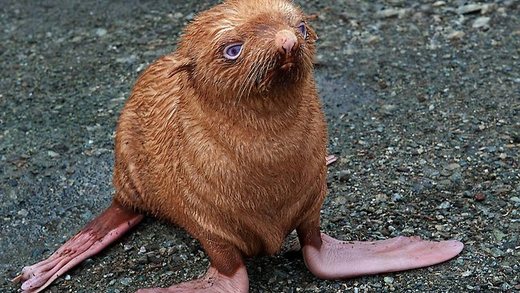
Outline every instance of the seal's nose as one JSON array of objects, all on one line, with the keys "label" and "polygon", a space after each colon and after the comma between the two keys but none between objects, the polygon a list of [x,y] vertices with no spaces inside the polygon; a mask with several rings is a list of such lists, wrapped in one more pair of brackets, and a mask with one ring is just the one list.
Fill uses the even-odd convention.
[{"label": "seal's nose", "polygon": [[286,56],[291,55],[292,52],[297,48],[298,40],[294,32],[287,30],[281,30],[276,34],[275,39],[276,46],[278,51]]}]

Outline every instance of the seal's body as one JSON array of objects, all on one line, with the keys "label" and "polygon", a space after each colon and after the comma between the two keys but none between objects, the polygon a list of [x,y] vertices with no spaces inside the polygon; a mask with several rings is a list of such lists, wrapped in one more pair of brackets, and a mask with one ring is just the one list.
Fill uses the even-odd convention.
[{"label": "seal's body", "polygon": [[40,291],[69,269],[102,249],[140,221],[144,214],[153,215],[170,221],[184,228],[202,244],[211,261],[211,266],[204,277],[164,289],[142,290],[150,292],[248,292],[248,278],[243,258],[260,254],[272,254],[278,251],[285,236],[296,228],[301,245],[306,265],[319,278],[333,279],[408,269],[430,265],[450,259],[462,250],[462,243],[455,241],[432,242],[402,237],[376,242],[343,242],[320,233],[320,211],[326,192],[326,128],[313,74],[316,35],[306,22],[304,14],[291,2],[284,0],[229,0],[202,13],[188,26],[175,52],[156,61],[140,76],[121,114],[116,133],[116,157],[114,179],[116,193],[112,205],[46,260],[25,268],[17,280],[23,280],[22,290]]},{"label": "seal's body", "polygon": [[[304,22],[304,16],[298,9],[284,1],[230,1],[201,14],[186,31],[177,51],[156,61],[140,77],[120,117],[116,136],[115,199],[124,205],[148,213],[154,214],[180,225],[197,238],[204,235],[230,243],[248,256],[264,253],[272,254],[278,251],[285,236],[312,214],[318,214],[325,194],[326,126],[314,82],[312,60],[314,53],[315,34]],[[240,56],[234,60],[227,60],[223,47],[238,42],[242,45]],[[279,50],[284,42],[291,42],[289,51]]]}]

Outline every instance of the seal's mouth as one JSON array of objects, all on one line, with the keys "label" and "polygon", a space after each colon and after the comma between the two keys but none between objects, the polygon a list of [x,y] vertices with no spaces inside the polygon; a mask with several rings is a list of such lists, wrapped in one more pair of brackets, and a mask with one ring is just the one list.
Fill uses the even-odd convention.
[{"label": "seal's mouth", "polygon": [[292,55],[285,56],[285,58],[282,58],[282,59],[278,68],[282,70],[287,71],[295,67],[296,63],[296,56]]},{"label": "seal's mouth", "polygon": [[296,59],[296,56],[290,56],[278,61],[278,64],[276,65],[270,70],[273,75],[280,75],[280,76],[289,74],[290,73],[298,70],[298,66],[299,62],[297,57]]},{"label": "seal's mouth", "polygon": [[266,72],[267,73],[257,80],[257,86],[262,89],[266,89],[274,82],[278,81],[282,81],[287,82],[294,79],[297,75],[298,69],[298,63],[291,59],[277,65],[272,68]]},{"label": "seal's mouth", "polygon": [[283,63],[280,67],[280,69],[281,69],[285,71],[287,71],[291,69],[295,66],[295,63],[293,62],[287,62]]},{"label": "seal's mouth", "polygon": [[273,59],[271,64],[265,64],[261,74],[257,75],[256,83],[257,88],[261,90],[265,90],[276,84],[286,84],[296,81],[300,75],[302,64],[302,60],[300,54],[288,54],[284,56],[277,56]]}]

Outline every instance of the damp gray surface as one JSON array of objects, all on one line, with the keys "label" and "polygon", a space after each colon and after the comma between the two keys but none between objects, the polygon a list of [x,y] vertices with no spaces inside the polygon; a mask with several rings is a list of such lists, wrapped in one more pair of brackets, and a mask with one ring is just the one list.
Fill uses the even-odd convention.
[{"label": "damp gray surface", "polygon": [[[499,292],[520,291],[520,153],[520,10],[518,1],[489,1],[485,3],[460,1],[328,1],[297,1],[313,19],[310,23],[320,35],[316,68],[316,74],[329,125],[329,151],[340,158],[329,170],[329,195],[323,208],[322,229],[337,238],[360,240],[381,239],[399,235],[417,235],[429,239],[459,239],[467,245],[459,257],[447,263],[424,269],[337,281],[318,280],[309,273],[297,252],[247,260],[251,292]],[[16,292],[18,287],[9,282],[24,265],[31,264],[47,256],[110,203],[114,129],[118,114],[138,74],[156,58],[173,50],[180,31],[196,12],[213,5],[216,1],[21,1],[2,0],[0,13],[0,292]],[[49,288],[49,292],[132,292],[141,287],[164,286],[199,276],[205,272],[208,261],[199,244],[179,229],[148,218],[131,233],[102,253],[90,259],[60,278]]]}]

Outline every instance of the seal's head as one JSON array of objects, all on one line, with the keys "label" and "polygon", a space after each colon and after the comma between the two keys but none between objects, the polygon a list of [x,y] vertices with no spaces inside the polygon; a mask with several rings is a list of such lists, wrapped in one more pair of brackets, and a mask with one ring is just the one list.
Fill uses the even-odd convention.
[{"label": "seal's head", "polygon": [[255,97],[276,94],[279,90],[287,91],[312,77],[315,48],[316,34],[308,24],[302,11],[291,2],[284,0],[229,0],[202,13],[187,27],[181,40],[177,52],[187,65],[194,87],[201,95],[211,98],[236,100],[246,97]]}]

